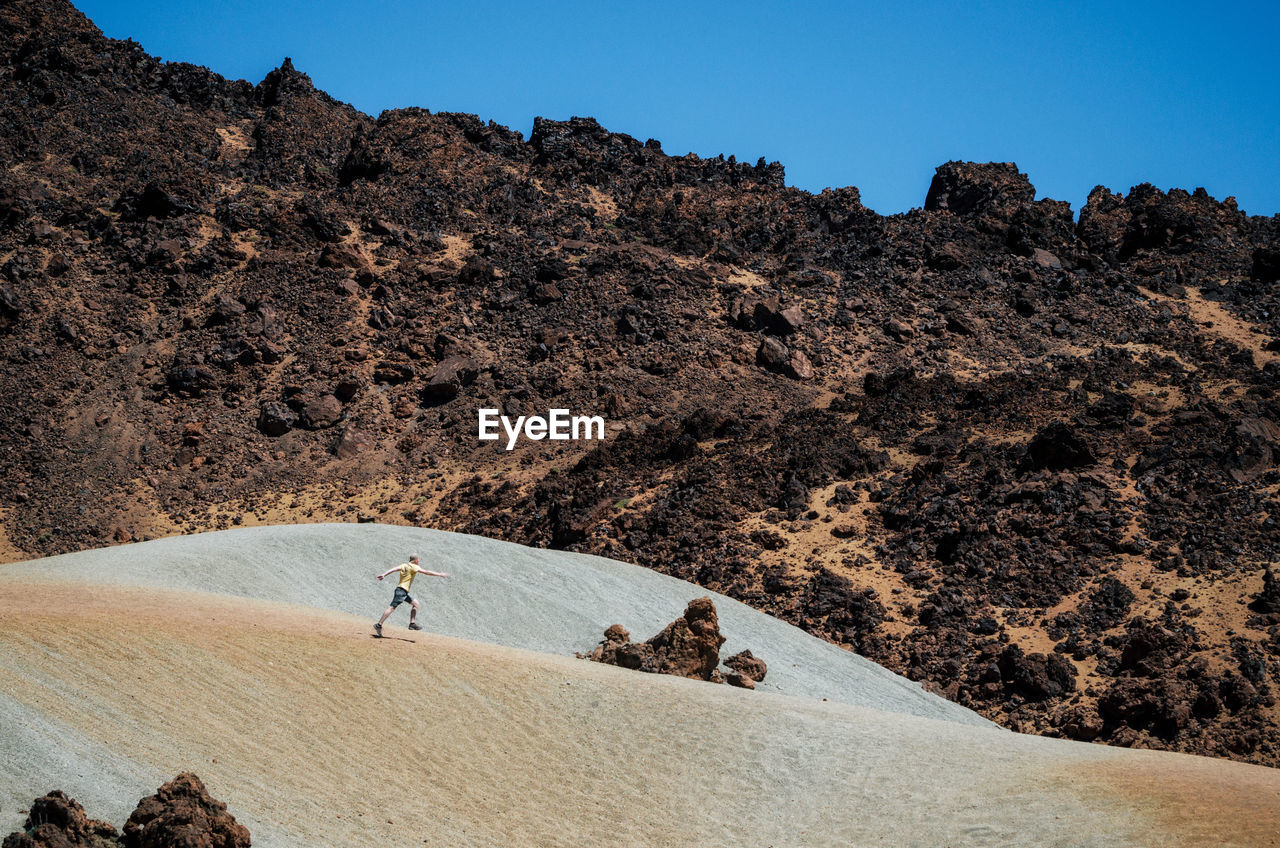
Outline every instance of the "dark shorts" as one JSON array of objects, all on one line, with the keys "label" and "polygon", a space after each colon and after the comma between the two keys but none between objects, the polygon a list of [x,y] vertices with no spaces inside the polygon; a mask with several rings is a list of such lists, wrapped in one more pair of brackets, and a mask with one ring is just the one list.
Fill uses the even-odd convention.
[{"label": "dark shorts", "polygon": [[406,600],[412,604],[415,600],[410,593],[401,587],[397,587],[394,592],[394,595],[390,605],[393,609],[397,607]]}]

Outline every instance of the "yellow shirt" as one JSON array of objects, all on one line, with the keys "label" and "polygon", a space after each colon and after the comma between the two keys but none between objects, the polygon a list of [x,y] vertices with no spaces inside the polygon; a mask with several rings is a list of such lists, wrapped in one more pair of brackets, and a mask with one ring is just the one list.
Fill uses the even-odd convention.
[{"label": "yellow shirt", "polygon": [[398,584],[398,588],[402,588],[408,593],[417,573],[423,570],[421,567],[412,563],[404,563],[399,567],[400,579]]}]

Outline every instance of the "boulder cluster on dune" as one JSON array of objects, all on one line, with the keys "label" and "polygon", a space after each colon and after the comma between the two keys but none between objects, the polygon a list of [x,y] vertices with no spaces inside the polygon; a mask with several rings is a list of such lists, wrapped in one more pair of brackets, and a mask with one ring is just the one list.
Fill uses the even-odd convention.
[{"label": "boulder cluster on dune", "polygon": [[199,778],[185,771],[160,787],[155,794],[142,798],[120,831],[106,822],[90,819],[77,801],[56,790],[36,799],[29,810],[23,831],[14,832],[4,839],[2,848],[250,848],[250,832],[228,812],[225,804],[212,798]]},{"label": "boulder cluster on dune", "polygon": [[704,597],[690,601],[684,613],[653,637],[642,643],[632,643],[629,632],[619,623],[605,629],[603,641],[589,653],[577,656],[594,661],[649,673],[667,674],[754,689],[755,684],[764,680],[767,672],[767,664],[746,649],[725,660],[726,671],[720,672],[720,648],[725,640],[720,631],[717,613],[712,599]]}]

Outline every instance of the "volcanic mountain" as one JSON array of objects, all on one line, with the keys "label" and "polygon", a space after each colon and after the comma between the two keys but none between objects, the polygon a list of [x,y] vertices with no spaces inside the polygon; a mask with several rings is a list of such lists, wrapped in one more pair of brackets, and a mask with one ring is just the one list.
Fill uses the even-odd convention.
[{"label": "volcanic mountain", "polygon": [[[1203,191],[1095,188],[1083,210],[1042,198],[1015,165],[950,162],[939,167],[920,210],[884,217],[864,207],[854,187],[812,194],[787,186],[780,164],[668,155],[658,143],[609,132],[592,119],[536,120],[528,135],[469,116],[400,108],[372,118],[323,94],[287,60],[257,85],[150,56],[135,42],[110,40],[63,0],[15,0],[0,7],[0,551],[6,561],[238,525],[355,520],[436,527],[626,560],[722,593],[860,653],[1005,726],[1048,735],[1280,764],[1280,579],[1274,572],[1280,430],[1280,219],[1252,217]],[[561,408],[607,420],[602,441],[479,441],[476,414],[484,407],[515,417]]]}]

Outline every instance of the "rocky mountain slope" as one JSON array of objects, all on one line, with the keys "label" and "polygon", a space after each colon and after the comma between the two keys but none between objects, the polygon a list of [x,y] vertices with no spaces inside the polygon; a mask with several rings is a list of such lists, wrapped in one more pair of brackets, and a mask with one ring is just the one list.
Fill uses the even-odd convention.
[{"label": "rocky mountain slope", "polygon": [[[1076,220],[1066,203],[1041,199],[1015,165],[951,163],[939,167],[921,210],[884,218],[863,207],[853,187],[811,194],[786,186],[780,164],[666,155],[659,144],[609,132],[590,119],[536,120],[530,137],[472,116],[403,109],[370,118],[320,92],[287,61],[256,85],[148,56],[138,44],[107,39],[65,1],[19,0],[0,8],[0,553],[7,560],[239,524],[355,519],[442,527],[633,561],[742,600],[870,657],[1008,726],[1045,734],[1280,764],[1280,578],[1275,575],[1280,399],[1280,219],[1251,217],[1203,192],[1095,189]],[[475,437],[479,407],[520,415],[560,408],[607,418],[605,442],[522,442],[512,451]]]}]

